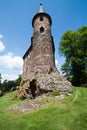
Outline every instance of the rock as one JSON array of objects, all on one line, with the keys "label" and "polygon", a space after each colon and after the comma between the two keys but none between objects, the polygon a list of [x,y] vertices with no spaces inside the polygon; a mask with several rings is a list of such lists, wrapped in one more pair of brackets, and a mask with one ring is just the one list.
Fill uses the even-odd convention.
[{"label": "rock", "polygon": [[58,96],[55,96],[55,100],[56,99],[60,100],[64,98],[65,95],[62,94]]},{"label": "rock", "polygon": [[[22,83],[22,86],[20,86],[17,92],[16,96],[19,98],[21,98],[21,99],[26,97],[29,98],[29,97],[34,98],[38,96],[44,94],[42,93],[55,92],[59,92],[59,94],[66,94],[72,92],[73,88],[73,87],[70,82],[65,79],[62,75],[61,76],[57,70],[55,71],[54,71],[49,74],[40,74],[34,77],[33,77],[35,82],[34,83],[32,79],[30,82],[30,80],[26,82],[28,83],[24,83],[24,86]],[[34,87],[36,88],[33,89],[33,87]],[[31,83],[32,80],[32,85]],[[31,94],[34,93],[33,95]],[[32,88],[32,91],[31,89]]]}]

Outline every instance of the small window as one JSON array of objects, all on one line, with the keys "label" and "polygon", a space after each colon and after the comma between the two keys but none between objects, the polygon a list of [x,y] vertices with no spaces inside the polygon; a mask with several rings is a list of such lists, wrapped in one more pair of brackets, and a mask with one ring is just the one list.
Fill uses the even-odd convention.
[{"label": "small window", "polygon": [[42,26],[40,29],[40,33],[43,33],[44,32],[44,28]]},{"label": "small window", "polygon": [[40,19],[40,21],[43,21],[43,16],[41,16]]}]

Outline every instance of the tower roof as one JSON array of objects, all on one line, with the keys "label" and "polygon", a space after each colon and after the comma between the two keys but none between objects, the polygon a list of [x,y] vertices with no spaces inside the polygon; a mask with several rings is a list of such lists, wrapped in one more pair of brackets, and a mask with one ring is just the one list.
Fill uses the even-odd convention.
[{"label": "tower roof", "polygon": [[33,17],[32,22],[32,27],[34,24],[34,22],[36,18],[42,15],[46,17],[48,17],[48,18],[50,22],[50,26],[52,23],[52,22],[51,18],[49,14],[45,13],[42,5],[44,4],[40,3],[40,7],[38,13]]},{"label": "tower roof", "polygon": [[37,13],[43,13],[44,12],[43,8],[43,4],[41,2],[40,5],[39,12]]}]

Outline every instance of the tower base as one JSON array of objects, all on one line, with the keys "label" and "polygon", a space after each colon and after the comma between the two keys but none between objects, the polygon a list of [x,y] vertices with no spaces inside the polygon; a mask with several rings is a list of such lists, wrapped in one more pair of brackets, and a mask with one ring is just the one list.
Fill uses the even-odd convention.
[{"label": "tower base", "polygon": [[73,91],[73,87],[69,81],[68,81],[61,75],[60,74],[56,68],[55,70],[49,73],[45,74],[40,73],[37,75],[33,75],[30,77],[32,78],[21,82],[20,86],[19,87],[15,96],[17,98],[23,99],[24,98],[35,98],[40,95],[44,93],[52,92],[56,92],[60,94],[60,93],[64,93],[65,94]]}]

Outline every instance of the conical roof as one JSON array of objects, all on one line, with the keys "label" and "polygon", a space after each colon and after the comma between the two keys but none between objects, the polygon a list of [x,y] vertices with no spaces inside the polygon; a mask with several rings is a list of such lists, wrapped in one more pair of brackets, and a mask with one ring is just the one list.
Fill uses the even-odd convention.
[{"label": "conical roof", "polygon": [[40,5],[39,12],[37,13],[43,13],[44,12],[43,8],[43,4],[41,2]]},{"label": "conical roof", "polygon": [[51,26],[52,22],[50,15],[49,17],[49,14],[45,13],[43,8],[43,4],[41,3],[40,2],[40,7],[38,13],[33,17],[32,21],[32,25],[34,28],[34,22],[36,19],[36,18],[41,16],[42,15],[48,18]]}]

